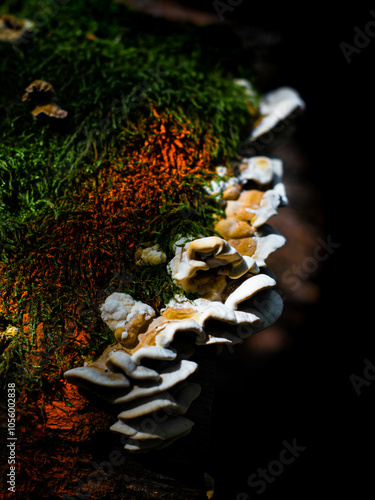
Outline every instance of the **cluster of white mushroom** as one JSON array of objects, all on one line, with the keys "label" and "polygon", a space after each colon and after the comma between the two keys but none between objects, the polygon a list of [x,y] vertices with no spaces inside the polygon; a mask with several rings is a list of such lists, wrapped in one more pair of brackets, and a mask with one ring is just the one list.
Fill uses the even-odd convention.
[{"label": "cluster of white mushroom", "polygon": [[[195,239],[187,236],[175,242],[175,256],[167,265],[172,278],[181,288],[181,293],[162,309],[158,317],[151,306],[135,300],[128,294],[115,293],[108,297],[101,307],[102,319],[114,333],[116,343],[108,347],[97,361],[66,371],[65,377],[69,382],[87,388],[119,407],[118,420],[110,429],[125,435],[125,448],[131,451],[141,451],[160,448],[187,434],[195,423],[184,415],[200,393],[200,385],[191,378],[199,367],[192,358],[196,349],[212,344],[238,344],[254,333],[265,329],[280,316],[284,302],[275,288],[276,282],[265,262],[268,256],[285,242],[284,237],[276,233],[266,222],[287,199],[282,181],[282,165],[280,160],[263,157],[254,157],[241,160],[236,176],[228,178],[224,169],[219,170],[220,178],[212,190],[220,193],[226,204],[225,218],[217,222],[215,230],[222,235]],[[158,263],[165,259],[159,256],[157,247],[138,255],[140,264],[157,259]],[[191,301],[184,295],[194,291],[199,297]],[[246,189],[250,181],[256,183],[256,189]]]}]

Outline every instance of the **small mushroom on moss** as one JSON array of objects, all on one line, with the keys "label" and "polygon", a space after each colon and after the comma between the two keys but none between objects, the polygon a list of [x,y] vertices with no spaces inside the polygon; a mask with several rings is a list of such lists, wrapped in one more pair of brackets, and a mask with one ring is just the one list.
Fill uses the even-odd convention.
[{"label": "small mushroom on moss", "polygon": [[154,245],[154,246],[142,249],[138,249],[135,254],[136,264],[139,265],[152,265],[152,266],[161,264],[165,262],[167,257],[165,253],[161,251],[159,245],[158,244]]},{"label": "small mushroom on moss", "polygon": [[10,14],[4,14],[0,16],[0,41],[15,44],[19,44],[22,40],[25,35],[33,28],[34,24],[30,21],[26,19],[20,19]]},{"label": "small mushroom on moss", "polygon": [[57,104],[57,97],[53,86],[48,82],[41,80],[35,80],[25,89],[25,93],[22,98],[22,102],[29,102],[33,108],[31,112],[35,120],[40,114],[43,114],[50,117],[61,119],[65,118],[67,116],[68,112],[60,108]]}]

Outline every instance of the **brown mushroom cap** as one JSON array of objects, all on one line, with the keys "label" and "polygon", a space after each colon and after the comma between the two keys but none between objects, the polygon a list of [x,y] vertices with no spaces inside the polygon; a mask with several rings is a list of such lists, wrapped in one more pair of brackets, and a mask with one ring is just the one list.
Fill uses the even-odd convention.
[{"label": "brown mushroom cap", "polygon": [[33,25],[30,21],[18,18],[10,14],[2,14],[0,17],[0,41],[5,42],[16,44],[22,40],[23,35],[32,29]]},{"label": "brown mushroom cap", "polygon": [[34,109],[31,112],[34,118],[41,114],[51,117],[61,119],[67,116],[68,112],[62,109],[56,104],[57,100],[56,92],[50,83],[42,80],[35,80],[25,89],[25,93],[22,98],[22,102],[30,102]]}]

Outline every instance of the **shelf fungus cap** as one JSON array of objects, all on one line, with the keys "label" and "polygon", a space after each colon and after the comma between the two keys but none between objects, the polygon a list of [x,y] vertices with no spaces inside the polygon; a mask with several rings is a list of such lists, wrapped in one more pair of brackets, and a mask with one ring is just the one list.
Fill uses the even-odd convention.
[{"label": "shelf fungus cap", "polygon": [[257,157],[243,158],[240,167],[241,173],[239,179],[243,182],[249,180],[253,180],[260,184],[268,184],[272,182],[274,174],[273,169],[273,163],[271,159],[267,157],[263,156],[255,156]]},{"label": "shelf fungus cap", "polygon": [[168,391],[164,391],[147,397],[142,398],[142,400],[133,400],[126,405],[123,410],[118,416],[119,419],[124,420],[136,418],[143,416],[162,409],[172,415],[178,415],[185,414],[191,404],[199,395],[201,391],[201,387],[199,384],[191,382],[186,382],[176,386],[176,388],[172,388]]},{"label": "shelf fungus cap", "polygon": [[282,182],[283,172],[283,161],[277,158],[271,158],[264,156],[256,156],[249,158],[243,158],[240,167],[240,174],[238,178],[239,182],[243,185],[248,181],[253,181],[257,183],[262,187],[269,185],[271,189],[277,192],[280,196],[280,203],[283,207],[288,204],[288,200],[285,189],[284,183]]},{"label": "shelf fungus cap", "polygon": [[259,267],[266,267],[266,260],[270,254],[274,252],[283,246],[286,242],[286,238],[268,224],[263,224],[258,230],[255,235],[254,238],[256,242],[256,249],[253,256],[255,259]]},{"label": "shelf fungus cap", "polygon": [[68,112],[60,108],[57,104],[57,97],[53,86],[48,82],[41,80],[35,80],[25,89],[25,93],[22,98],[22,102],[29,102],[33,108],[31,112],[35,119],[41,114],[51,117],[61,119],[65,118],[67,116]]},{"label": "shelf fungus cap", "polygon": [[254,234],[254,229],[247,221],[239,220],[236,217],[232,216],[220,220],[215,224],[214,228],[224,239],[228,241],[232,239],[238,239],[252,237]]},{"label": "shelf fungus cap", "polygon": [[111,430],[125,435],[125,444],[124,448],[130,451],[147,451],[150,449],[159,449],[167,446],[177,439],[189,433],[194,425],[193,421],[185,417],[179,416],[174,417],[170,417],[163,422],[157,422],[150,417],[147,419],[135,419],[125,423],[120,420],[110,427]]},{"label": "shelf fungus cap", "polygon": [[220,220],[215,226],[215,230],[219,232],[228,242],[235,249],[243,256],[250,256],[255,260],[258,267],[262,267],[266,266],[266,260],[270,254],[283,246],[286,241],[285,237],[280,234],[267,223],[263,224],[255,231],[253,227],[246,221],[237,220],[234,216],[229,218]]},{"label": "shelf fungus cap", "polygon": [[291,119],[294,114],[305,109],[305,104],[298,92],[294,89],[290,87],[281,87],[264,95],[261,100],[259,106],[259,110],[261,115],[260,119],[252,131],[249,140],[254,141],[262,135],[274,129],[280,122],[284,122],[284,128],[288,124],[287,119]]},{"label": "shelf fungus cap", "polygon": [[256,229],[266,222],[271,217],[277,214],[277,209],[283,201],[279,191],[275,189],[271,189],[264,192],[259,190],[253,190],[243,191],[237,200],[228,200],[225,212],[228,219],[229,218],[235,218],[240,221],[248,221],[254,229]]},{"label": "shelf fungus cap", "polygon": [[10,14],[2,14],[0,17],[0,42],[6,42],[11,43],[16,45],[21,43],[26,35],[31,31],[35,24],[26,19],[20,19]]},{"label": "shelf fungus cap", "polygon": [[194,240],[186,244],[184,248],[179,251],[169,264],[173,279],[179,283],[184,291],[192,291],[197,292],[204,298],[215,300],[219,298],[227,282],[225,278],[236,279],[242,276],[249,271],[256,273],[259,271],[255,261],[251,257],[243,256],[234,248],[229,245],[227,241],[217,236],[211,236]]},{"label": "shelf fungus cap", "polygon": [[[149,346],[147,351],[138,356],[127,353],[121,346],[106,349],[99,359],[86,365],[86,366],[74,368],[64,373],[65,380],[80,387],[88,389],[115,404],[124,403],[163,392],[179,384],[191,375],[197,368],[197,363],[187,360],[176,360],[176,353],[166,348],[161,348],[157,346]],[[155,359],[155,369],[147,367],[142,364],[143,359]],[[150,356],[150,350],[156,351]]]},{"label": "shelf fungus cap", "polygon": [[[207,345],[217,343],[225,343],[236,344],[241,342],[246,337],[238,335],[238,328],[242,325],[247,325],[248,336],[264,327],[264,318],[257,308],[261,303],[258,299],[259,294],[263,294],[262,301],[269,296],[276,284],[275,279],[267,274],[263,273],[255,275],[247,274],[241,278],[230,283],[225,291],[223,300],[212,300],[201,298],[193,300],[177,298],[169,303],[162,313],[164,317],[170,319],[170,323],[165,323],[158,333],[158,341],[165,345],[170,345],[178,333],[187,332],[194,333],[196,345]],[[282,313],[283,303],[277,297],[274,309],[277,317]]]},{"label": "shelf fungus cap", "polygon": [[[178,360],[176,352],[169,349],[153,345],[142,347],[132,354],[125,351],[122,347],[117,345],[106,349],[99,359],[82,367],[75,368],[65,372],[64,377],[69,382],[84,388],[110,402],[119,406],[120,411],[117,422],[111,427],[112,431],[119,432],[126,435],[125,448],[131,451],[140,451],[168,445],[174,440],[188,433],[194,422],[179,416],[185,413],[201,391],[199,384],[185,381],[198,369],[197,363],[186,359]],[[153,417],[153,412],[165,412],[165,418],[156,422]],[[150,368],[142,364],[144,360],[152,360],[155,368]]]},{"label": "shelf fungus cap", "polygon": [[279,193],[281,200],[281,204],[287,205],[288,201],[284,185],[282,181],[283,171],[283,164],[281,160],[276,158],[271,158],[263,156],[255,156],[257,157],[243,158],[240,167],[240,173],[238,180],[243,184],[249,181],[253,181],[261,185],[271,185],[272,189]]},{"label": "shelf fungus cap", "polygon": [[145,330],[156,314],[154,310],[151,306],[140,301],[135,301],[131,295],[122,293],[114,292],[105,301],[100,307],[102,320],[106,323],[109,328],[115,332],[115,337],[118,342],[124,342],[128,345],[137,341],[138,334]]},{"label": "shelf fungus cap", "polygon": [[[117,343],[108,347],[97,360],[67,371],[64,375],[67,381],[87,389],[118,407],[117,421],[110,429],[123,435],[124,448],[135,453],[160,449],[189,433],[195,423],[189,417],[190,406],[201,392],[201,386],[190,379],[198,369],[198,364],[191,358],[198,347],[213,344],[238,344],[251,335],[271,325],[280,316],[284,302],[275,289],[276,281],[268,270],[260,271],[254,257],[243,256],[223,238],[213,236],[194,239],[190,237],[182,238],[175,243],[175,256],[169,264],[169,271],[183,289],[198,291],[202,297],[192,300],[178,294],[157,316],[152,307],[134,299],[131,295],[117,292],[110,295],[101,306],[102,319],[114,333]],[[282,241],[271,240],[278,235],[265,225],[261,231],[251,233],[257,247],[254,251],[259,261],[263,262],[267,254]]]}]

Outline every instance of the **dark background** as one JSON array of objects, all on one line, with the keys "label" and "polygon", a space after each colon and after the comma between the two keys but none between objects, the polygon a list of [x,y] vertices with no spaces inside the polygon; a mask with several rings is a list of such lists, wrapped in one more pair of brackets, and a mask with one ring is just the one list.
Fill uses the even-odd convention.
[{"label": "dark background", "polygon": [[[220,356],[211,439],[210,472],[215,478],[217,500],[244,500],[248,498],[340,498],[344,494],[357,499],[369,498],[373,489],[374,443],[374,407],[375,381],[361,388],[361,395],[357,394],[350,379],[352,373],[363,377],[365,359],[375,362],[371,316],[372,307],[372,210],[370,206],[373,169],[371,147],[374,142],[373,119],[375,42],[373,38],[348,64],[340,47],[342,41],[354,45],[355,25],[362,29],[372,18],[369,8],[357,5],[333,7],[302,3],[297,7],[283,3],[255,5],[245,1],[224,16],[236,29],[245,42],[255,45],[261,56],[261,83],[264,91],[288,84],[299,91],[308,106],[295,131],[296,138],[309,158],[308,176],[320,194],[318,203],[324,212],[324,231],[331,241],[342,244],[324,264],[317,280],[322,291],[321,301],[303,309],[304,319],[300,327],[291,333],[293,340],[291,347],[267,358],[250,358],[240,348],[233,356]],[[249,475],[279,458],[283,439],[307,447],[261,495],[247,485]],[[212,11],[213,2],[182,2],[203,7]]]}]

